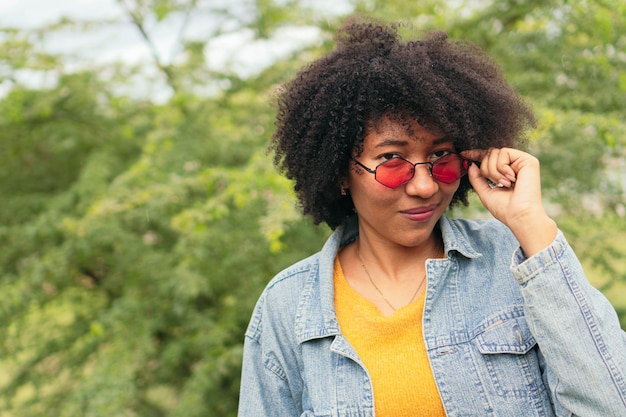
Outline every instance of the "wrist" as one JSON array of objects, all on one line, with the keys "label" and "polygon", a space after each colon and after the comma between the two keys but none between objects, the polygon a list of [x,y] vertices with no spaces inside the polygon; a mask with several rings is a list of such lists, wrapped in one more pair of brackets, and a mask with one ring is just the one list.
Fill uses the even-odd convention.
[{"label": "wrist", "polygon": [[509,227],[517,239],[526,257],[530,257],[549,246],[553,242],[557,235],[558,229],[556,222],[543,211],[538,213],[529,213],[523,216],[517,218],[509,224]]}]

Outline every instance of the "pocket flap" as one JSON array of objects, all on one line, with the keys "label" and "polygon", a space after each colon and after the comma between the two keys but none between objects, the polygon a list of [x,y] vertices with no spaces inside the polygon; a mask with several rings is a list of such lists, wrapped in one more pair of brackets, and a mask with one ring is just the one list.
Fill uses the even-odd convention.
[{"label": "pocket flap", "polygon": [[475,340],[478,346],[478,350],[483,354],[497,354],[501,353],[518,354],[525,354],[537,344],[523,316],[520,317],[510,318],[499,320],[488,326],[477,336]]}]

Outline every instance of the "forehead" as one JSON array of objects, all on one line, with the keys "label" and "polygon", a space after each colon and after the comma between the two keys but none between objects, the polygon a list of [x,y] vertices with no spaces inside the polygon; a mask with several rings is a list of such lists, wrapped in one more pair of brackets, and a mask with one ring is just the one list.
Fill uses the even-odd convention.
[{"label": "forehead", "polygon": [[369,122],[366,127],[366,139],[384,139],[390,137],[394,137],[397,139],[412,139],[418,141],[431,141],[434,139],[444,136],[434,124],[423,121],[419,121],[412,117],[407,115],[395,114],[387,114]]}]

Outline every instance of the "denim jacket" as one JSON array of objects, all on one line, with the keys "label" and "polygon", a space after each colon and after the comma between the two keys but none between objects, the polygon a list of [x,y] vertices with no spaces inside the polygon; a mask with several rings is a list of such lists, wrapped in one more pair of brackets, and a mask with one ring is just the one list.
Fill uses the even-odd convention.
[{"label": "denim jacket", "polygon": [[[424,339],[435,380],[448,416],[485,416],[508,417],[541,416],[626,417],[626,335],[621,329],[615,311],[603,295],[588,283],[579,262],[561,232],[549,247],[527,260],[509,228],[494,220],[470,221],[444,218],[440,220],[446,258],[427,260],[427,285],[422,326]],[[359,417],[374,416],[374,397],[368,373],[359,357],[341,332],[334,309],[333,262],[339,248],[356,239],[356,223],[337,228],[320,252],[282,271],[270,282],[257,303],[245,339],[239,411],[239,417],[278,416]]]}]

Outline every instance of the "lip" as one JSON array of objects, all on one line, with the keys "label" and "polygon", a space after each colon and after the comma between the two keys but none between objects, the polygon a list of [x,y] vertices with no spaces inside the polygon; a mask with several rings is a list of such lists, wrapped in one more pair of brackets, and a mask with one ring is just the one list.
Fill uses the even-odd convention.
[{"label": "lip", "polygon": [[419,207],[401,211],[401,214],[410,220],[415,221],[422,222],[430,220],[435,213],[438,206],[435,204],[429,206]]}]

